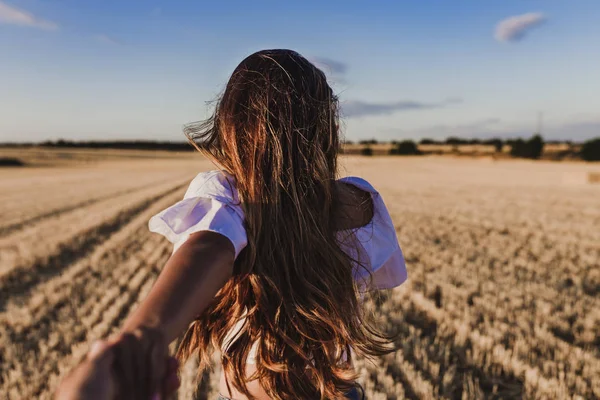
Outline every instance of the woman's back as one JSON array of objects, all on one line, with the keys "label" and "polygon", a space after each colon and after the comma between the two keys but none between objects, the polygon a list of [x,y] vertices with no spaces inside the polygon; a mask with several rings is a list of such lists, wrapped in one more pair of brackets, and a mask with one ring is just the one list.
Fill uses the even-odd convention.
[{"label": "woman's back", "polygon": [[[336,196],[336,204],[335,213],[333,217],[335,226],[337,231],[351,230],[363,227],[369,224],[373,217],[373,203],[370,193],[362,190],[353,185],[337,181],[335,186]],[[221,372],[219,382],[219,391],[221,394],[219,400],[226,400],[231,399],[240,400],[248,398],[244,394],[227,384],[227,380],[224,372]],[[269,400],[271,399],[261,386],[258,381],[253,381],[248,386],[250,393],[254,396],[256,400]],[[247,372],[248,376],[252,376],[256,371],[255,363],[248,363],[247,368]],[[357,395],[356,399],[360,399]]]},{"label": "woman's back", "polygon": [[[365,180],[357,177],[347,177],[335,181],[332,221],[342,246],[345,239],[361,241],[364,266],[369,268],[369,277],[374,281],[372,288],[394,287],[402,283],[406,278],[406,270],[403,257],[395,236],[393,224],[379,193]],[[201,173],[192,181],[182,201],[161,212],[151,219],[149,225],[151,230],[164,235],[175,244],[174,251],[195,231],[210,230],[225,235],[233,244],[237,255],[248,244],[244,234],[244,206],[240,200],[235,180],[230,174],[215,170]],[[220,379],[220,391],[226,398],[245,399],[246,395],[226,384],[226,375],[223,370]],[[245,322],[243,317],[229,332],[223,340],[222,351],[226,353],[237,337]],[[257,343],[254,343],[246,361],[246,372],[248,377],[257,372],[256,359]],[[258,399],[271,399],[257,380],[247,383],[248,391]],[[355,278],[360,277],[361,267],[356,265]],[[391,238],[391,246],[389,241],[381,238]]]},{"label": "woman's back", "polygon": [[[406,270],[402,253],[397,243],[393,224],[381,197],[377,191],[364,179],[356,177],[347,177],[335,180],[332,222],[342,247],[352,249],[352,246],[344,246],[345,240],[358,241],[363,253],[363,264],[369,269],[367,277],[372,279],[374,289],[398,286],[406,279]],[[236,254],[240,253],[247,244],[244,232],[244,206],[240,199],[235,180],[230,174],[216,170],[201,173],[192,181],[182,201],[172,206],[153,217],[149,222],[150,230],[163,234],[175,244],[174,252],[192,233],[203,230],[210,230],[224,235],[233,243]],[[220,380],[220,392],[228,398],[243,399],[247,396],[226,384],[226,376],[223,371]],[[243,317],[228,333],[223,342],[222,351],[226,352],[237,337],[245,322]],[[271,399],[258,382],[254,380],[246,386],[251,394],[258,399]],[[254,343],[247,359],[246,371],[249,377],[256,372],[256,343]],[[355,278],[361,277],[361,267],[355,264]]]}]

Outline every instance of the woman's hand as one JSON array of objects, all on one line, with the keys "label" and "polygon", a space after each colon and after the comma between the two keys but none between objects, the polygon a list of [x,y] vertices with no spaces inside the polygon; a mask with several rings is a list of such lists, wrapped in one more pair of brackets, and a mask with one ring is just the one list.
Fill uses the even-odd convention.
[{"label": "woman's hand", "polygon": [[163,398],[175,391],[179,385],[177,374],[177,361],[173,358],[168,357],[168,349],[161,337],[158,333],[148,329],[137,329],[136,331],[122,334],[107,342],[99,342],[95,344],[85,360],[68,375],[60,385],[55,395],[55,399],[74,400],[84,399],[99,400],[128,399],[141,400],[158,399]]}]

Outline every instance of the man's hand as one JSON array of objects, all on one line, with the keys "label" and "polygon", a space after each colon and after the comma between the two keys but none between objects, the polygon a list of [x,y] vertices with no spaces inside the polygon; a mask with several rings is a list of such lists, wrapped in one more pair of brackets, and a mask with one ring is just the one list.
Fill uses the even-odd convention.
[{"label": "man's hand", "polygon": [[60,384],[55,394],[56,400],[111,400],[116,398],[116,382],[113,369],[114,355],[114,350],[109,343],[101,341],[95,343],[84,361],[73,370]]},{"label": "man's hand", "polygon": [[161,336],[152,330],[140,329],[133,332],[124,333],[107,342],[103,341],[96,343],[84,361],[67,376],[60,385],[55,395],[56,400],[78,400],[82,399],[99,400],[129,399],[134,400],[151,400],[160,399],[174,392],[180,386],[177,374],[178,362],[173,358],[168,356],[168,349]]},{"label": "man's hand", "polygon": [[177,363],[173,371],[173,359],[169,357],[168,347],[161,332],[156,329],[143,327],[130,331],[126,331],[118,336],[115,340],[116,346],[116,351],[114,367],[118,385],[117,391],[120,399],[145,400],[159,398],[171,393],[178,387],[179,381],[175,381],[176,385],[173,389],[173,378],[177,379],[176,373]]}]

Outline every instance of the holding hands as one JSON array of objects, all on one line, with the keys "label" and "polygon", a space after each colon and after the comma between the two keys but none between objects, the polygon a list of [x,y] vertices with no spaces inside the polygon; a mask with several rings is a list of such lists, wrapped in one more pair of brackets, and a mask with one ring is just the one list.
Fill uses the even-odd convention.
[{"label": "holding hands", "polygon": [[[123,333],[113,339],[96,344],[83,362],[70,373],[59,386],[55,394],[56,400],[164,400],[178,388],[177,361],[169,356],[167,345],[188,329],[189,325],[213,301],[216,294],[232,275],[235,253],[233,245],[228,238],[212,231],[201,231],[192,234],[168,260],[150,292],[140,305],[127,319],[123,327]],[[201,267],[197,260],[202,260]]]},{"label": "holding hands", "polygon": [[160,333],[155,330],[143,328],[132,332],[124,333],[111,340],[95,342],[85,360],[74,369],[60,384],[55,394],[55,400],[79,400],[83,399],[98,400],[118,400],[122,399],[143,400],[153,400],[164,399],[178,388],[179,382],[177,375],[178,362],[168,354],[168,347]]}]

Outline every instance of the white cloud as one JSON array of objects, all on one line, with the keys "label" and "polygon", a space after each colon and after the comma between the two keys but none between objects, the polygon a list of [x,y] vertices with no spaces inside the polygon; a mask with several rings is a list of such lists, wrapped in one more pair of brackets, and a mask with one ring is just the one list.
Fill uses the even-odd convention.
[{"label": "white cloud", "polygon": [[32,27],[47,30],[56,30],[60,27],[56,23],[39,18],[23,10],[14,7],[0,1],[0,23],[22,26]]},{"label": "white cloud", "polygon": [[345,63],[328,58],[324,57],[315,57],[309,60],[317,65],[317,67],[324,69],[334,74],[342,75],[346,73],[349,66]]},{"label": "white cloud", "polygon": [[520,15],[512,16],[501,21],[497,24],[495,32],[495,37],[498,41],[505,42],[515,42],[524,38],[530,30],[540,25],[546,21],[546,17],[541,13],[527,13]]},{"label": "white cloud", "polygon": [[407,100],[394,102],[374,103],[357,100],[350,100],[341,104],[342,108],[342,114],[344,117],[351,118],[378,115],[389,115],[398,112],[416,110],[424,110],[442,108],[450,105],[462,103],[463,100],[459,98],[450,98],[443,101],[435,103],[425,103],[411,100]]}]

